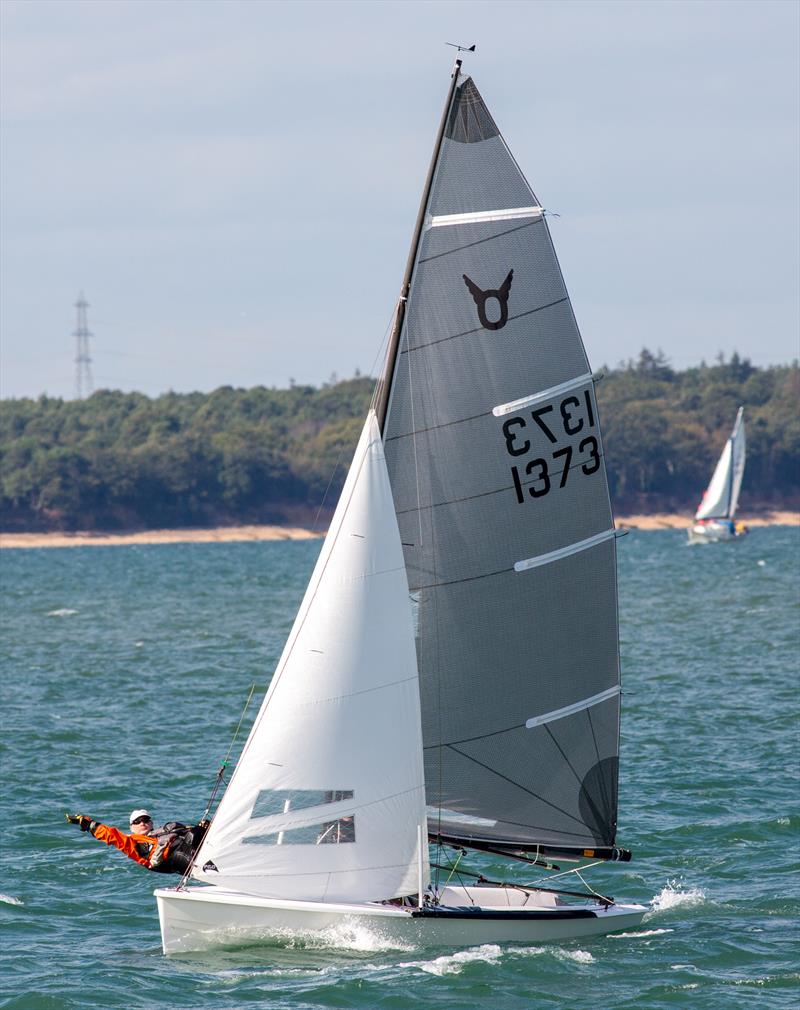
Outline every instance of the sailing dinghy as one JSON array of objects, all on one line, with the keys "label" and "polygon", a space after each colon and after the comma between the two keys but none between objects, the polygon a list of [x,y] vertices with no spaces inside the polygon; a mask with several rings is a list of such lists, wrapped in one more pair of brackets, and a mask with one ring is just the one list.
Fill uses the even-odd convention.
[{"label": "sailing dinghy", "polygon": [[734,522],[745,465],[746,449],[743,407],[740,407],[730,436],[727,441],[715,468],[711,480],[695,515],[693,525],[687,530],[689,541],[697,543],[732,540],[747,533],[747,526]]},{"label": "sailing dinghy", "polygon": [[[638,925],[647,909],[587,891],[576,892],[541,874],[591,862],[631,859],[616,843],[620,700],[615,538],[592,376],[540,204],[519,169],[472,80],[456,61],[436,142],[383,370],[332,523],[267,694],[191,871],[177,888],[155,891],[165,953],[274,940],[288,934],[358,924],[386,939],[425,945],[551,941],[608,933]],[[466,875],[457,862],[468,849],[519,862],[535,879],[513,884]]]}]

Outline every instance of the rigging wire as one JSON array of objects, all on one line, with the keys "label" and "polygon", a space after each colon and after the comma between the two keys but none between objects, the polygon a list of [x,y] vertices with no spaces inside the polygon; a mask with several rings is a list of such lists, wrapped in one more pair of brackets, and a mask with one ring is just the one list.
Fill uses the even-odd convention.
[{"label": "rigging wire", "polygon": [[[597,860],[580,867],[575,867],[559,872],[551,872],[526,883],[492,882],[499,886],[522,889],[545,890],[552,890],[538,885],[575,873],[587,891],[605,903],[613,900],[597,891],[584,879],[581,872],[602,864],[608,860]],[[462,857],[467,854],[467,850],[460,846],[439,842],[440,850],[447,846],[454,849],[459,855],[452,867],[452,871],[445,886],[457,869]],[[464,870],[458,870],[459,880],[462,875],[475,877],[479,882],[490,883],[483,874],[477,874]],[[539,857],[539,848],[537,844],[536,855],[532,863],[537,864]],[[578,896],[578,892],[568,891],[559,892],[555,892]],[[449,868],[433,864],[436,869],[445,870]]]},{"label": "rigging wire", "polygon": [[[481,873],[461,869],[457,871],[460,886],[466,890],[467,886],[461,878],[466,877],[471,877],[480,885],[498,887],[519,890],[527,894],[533,891],[539,891],[575,897],[586,897],[586,893],[559,888],[540,887],[537,882],[516,883],[505,880],[491,880]],[[595,896],[604,904],[613,904],[613,899],[591,888],[581,876],[581,881],[587,888],[589,893]],[[451,867],[432,864],[435,869],[445,871]],[[553,874],[543,880],[551,880],[555,877],[564,874]],[[457,863],[452,867],[452,873],[456,872]],[[467,893],[471,904],[476,902]],[[575,872],[574,869],[566,872]]]},{"label": "rigging wire", "polygon": [[589,891],[599,897],[603,897],[588,884],[581,875],[581,870],[586,870],[602,864],[607,860],[598,860],[581,867],[575,867],[556,873],[549,874],[548,876],[542,876],[524,886],[530,886],[535,887],[537,883],[548,881],[571,874],[576,874]]},{"label": "rigging wire", "polygon": [[[405,299],[402,293],[396,301],[382,339],[372,363],[370,373],[374,370],[379,360],[386,357],[388,340],[394,328],[402,303]],[[370,403],[370,409],[376,409],[380,391],[387,377],[383,374],[386,365],[376,381],[372,396]]]},{"label": "rigging wire", "polygon": [[[462,856],[466,854],[466,850],[459,848],[459,856],[454,865],[444,867],[437,864],[431,864],[432,869],[451,872],[442,886],[446,887],[456,873],[459,878],[460,886],[466,890],[467,886],[461,878],[466,877],[471,877],[479,884],[508,888],[526,893],[530,891],[544,891],[548,893],[569,895],[574,898],[587,897],[581,891],[567,891],[562,888],[539,887],[539,883],[553,881],[558,877],[563,877],[567,874],[577,874],[588,893],[599,899],[604,904],[613,903],[613,899],[597,891],[589,884],[582,877],[579,869],[568,870],[560,874],[550,874],[525,883],[517,883],[509,881],[495,881],[491,880],[483,874],[477,874],[470,870],[459,870]],[[583,870],[588,870],[606,861],[600,860],[600,862],[588,864]],[[471,905],[476,903],[470,898]]]},{"label": "rigging wire", "polygon": [[[345,450],[345,446],[341,446],[324,492],[316,513],[312,526],[312,531],[317,533],[319,519],[333,482],[337,473]],[[373,373],[377,363],[384,351],[388,335],[393,324],[397,311],[397,306],[393,311],[385,330],[382,339],[369,370],[369,374]],[[379,377],[373,392],[370,407],[374,408],[377,392],[381,381]]]},{"label": "rigging wire", "polygon": [[222,768],[227,767],[233,747],[237,738],[243,721],[256,687],[255,681],[251,686],[249,694],[235,731],[225,759],[223,762]]},{"label": "rigging wire", "polygon": [[443,887],[447,887],[454,874],[456,873],[459,864],[461,860],[465,854],[465,850],[460,850],[454,864],[453,865],[450,873],[444,883]]},{"label": "rigging wire", "polygon": [[[581,881],[587,889],[589,891],[596,896],[600,898],[605,897],[595,890],[584,878],[581,873],[579,868],[576,867],[572,870]],[[589,867],[585,867],[585,869]]]},{"label": "rigging wire", "polygon": [[[212,791],[200,821],[206,820],[211,812],[217,793],[224,779],[225,773],[229,765],[231,754],[256,687],[255,681],[251,686],[245,705],[240,717],[227,752],[219,768]],[[183,890],[191,873],[201,846],[197,846],[177,888]]]}]

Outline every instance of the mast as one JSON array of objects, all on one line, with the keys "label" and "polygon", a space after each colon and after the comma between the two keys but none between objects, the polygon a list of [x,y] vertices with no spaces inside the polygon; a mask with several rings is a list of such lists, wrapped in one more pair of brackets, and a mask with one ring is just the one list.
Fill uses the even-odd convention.
[{"label": "mast", "polygon": [[728,500],[724,518],[731,519],[731,509],[733,493],[734,467],[735,469],[734,456],[735,446],[734,435],[732,434],[729,440],[730,446],[730,462],[728,480]]},{"label": "mast", "polygon": [[[395,321],[396,357],[383,374],[382,435],[411,598],[419,674],[427,804],[440,813],[431,826],[435,834],[513,851],[523,846],[565,850],[584,858],[612,858],[617,821],[620,687],[614,528],[590,367],[538,200],[518,167],[472,78],[461,78],[452,94],[406,281],[410,307]],[[536,614],[535,632],[524,615]]]},{"label": "mast", "polygon": [[[737,478],[737,448],[744,436],[740,434],[742,427],[743,406],[740,406],[738,411],[730,438],[731,460],[729,476],[727,518],[733,519],[737,507],[744,465],[743,462]],[[745,452],[742,448],[740,456]]]},{"label": "mast", "polygon": [[457,85],[462,61],[456,58],[451,74],[451,80],[440,124],[437,133],[433,152],[421,200],[392,329],[389,341],[383,372],[377,386],[375,397],[375,409],[379,427],[382,433],[387,410],[393,375],[406,308],[410,285],[424,224],[426,212],[445,131]]}]

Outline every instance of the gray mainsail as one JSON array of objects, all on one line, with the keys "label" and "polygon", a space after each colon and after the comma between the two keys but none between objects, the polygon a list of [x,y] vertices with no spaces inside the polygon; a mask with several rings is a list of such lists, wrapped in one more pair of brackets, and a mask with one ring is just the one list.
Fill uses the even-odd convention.
[{"label": "gray mainsail", "polygon": [[471,78],[459,77],[451,98],[414,259],[393,368],[383,437],[417,629],[427,801],[430,833],[505,846],[593,849],[615,846],[620,702],[615,537],[591,372],[541,207],[513,158]]}]

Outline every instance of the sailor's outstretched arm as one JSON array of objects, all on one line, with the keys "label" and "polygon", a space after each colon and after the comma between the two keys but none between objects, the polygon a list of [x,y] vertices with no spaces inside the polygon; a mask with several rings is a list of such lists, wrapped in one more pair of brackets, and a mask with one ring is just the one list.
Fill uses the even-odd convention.
[{"label": "sailor's outstretched arm", "polygon": [[146,836],[126,834],[115,827],[105,825],[92,819],[86,815],[78,814],[71,815],[67,813],[66,818],[68,822],[78,824],[82,831],[87,831],[107,845],[116,847],[127,856],[141,865],[149,867],[149,851],[147,856],[142,856],[137,849],[137,843],[146,843],[152,848],[155,844],[154,840]]}]

